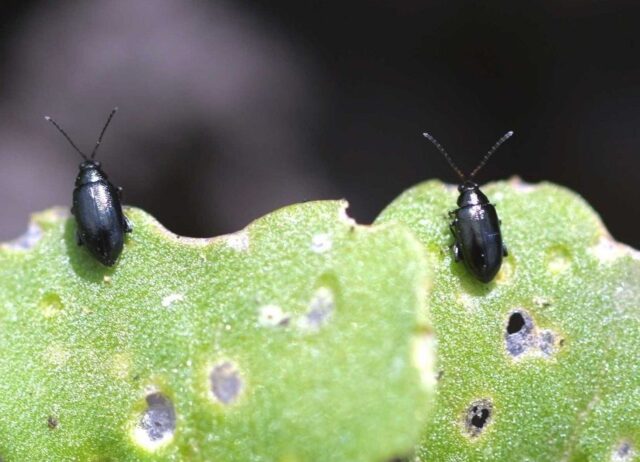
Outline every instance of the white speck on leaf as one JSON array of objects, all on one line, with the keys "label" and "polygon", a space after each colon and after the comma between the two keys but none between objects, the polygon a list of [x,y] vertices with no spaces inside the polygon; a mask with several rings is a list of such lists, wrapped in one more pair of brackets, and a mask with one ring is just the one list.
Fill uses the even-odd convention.
[{"label": "white speck on leaf", "polygon": [[184,296],[181,294],[172,294],[165,296],[162,301],[162,306],[166,308],[170,307],[173,303],[184,300]]},{"label": "white speck on leaf", "polygon": [[318,234],[312,237],[311,249],[317,253],[323,253],[331,249],[332,243],[330,236],[327,234]]},{"label": "white speck on leaf", "polygon": [[237,251],[244,251],[248,250],[250,241],[249,240],[249,236],[247,230],[243,230],[229,235],[226,238],[226,242],[228,246]]},{"label": "white speck on leaf", "polygon": [[258,313],[258,321],[261,326],[274,327],[279,326],[283,326],[287,324],[290,318],[289,314],[284,312],[279,306],[275,305],[266,305],[259,308]]}]

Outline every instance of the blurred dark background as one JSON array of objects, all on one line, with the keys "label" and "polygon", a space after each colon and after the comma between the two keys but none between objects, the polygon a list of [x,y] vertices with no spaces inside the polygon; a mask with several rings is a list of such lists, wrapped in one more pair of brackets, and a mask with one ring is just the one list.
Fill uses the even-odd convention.
[{"label": "blurred dark background", "polygon": [[48,114],[57,119],[83,148],[90,150],[112,105],[121,107],[98,155],[114,183],[124,186],[126,203],[147,209],[172,231],[190,236],[209,236],[234,231],[277,207],[304,200],[347,197],[351,216],[367,223],[402,190],[429,177],[457,181],[442,157],[420,135],[430,130],[466,170],[472,167],[501,134],[511,128],[517,132],[478,176],[481,183],[517,175],[530,182],[549,180],[563,184],[582,194],[599,212],[615,238],[640,248],[638,185],[640,177],[640,2],[571,0],[527,2],[499,1],[239,1],[179,2],[171,0],[116,0],[108,2],[5,1],[0,19],[0,201],[3,210],[0,239],[16,237],[26,225],[29,213],[56,204],[69,205],[79,158],[41,116]]}]

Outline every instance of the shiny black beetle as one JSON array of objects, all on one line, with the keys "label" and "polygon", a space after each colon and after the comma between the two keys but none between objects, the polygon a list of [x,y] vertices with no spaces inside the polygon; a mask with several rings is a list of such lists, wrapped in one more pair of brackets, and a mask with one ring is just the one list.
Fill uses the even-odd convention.
[{"label": "shiny black beetle", "polygon": [[466,177],[456,165],[446,151],[435,138],[428,133],[422,133],[444,156],[462,180],[458,188],[460,194],[457,201],[458,209],[448,212],[453,220],[450,225],[450,229],[454,237],[453,251],[456,262],[463,260],[468,270],[479,280],[485,283],[491,282],[500,269],[503,257],[507,256],[507,249],[503,242],[500,227],[500,222],[495,208],[472,179],[498,148],[514,134],[511,130],[499,139],[487,153],[477,167]]},{"label": "shiny black beetle", "polygon": [[101,163],[93,159],[101,143],[103,136],[117,109],[113,108],[101,132],[97,142],[90,156],[86,156],[74,143],[62,128],[50,117],[44,117],[59,130],[84,160],[79,166],[79,172],[76,178],[71,211],[76,220],[77,226],[76,237],[78,245],[84,245],[98,261],[107,266],[113,266],[117,260],[123,248],[124,240],[124,234],[132,231],[132,227],[122,210],[121,201],[121,188],[114,187],[109,181],[107,176],[101,168]]}]

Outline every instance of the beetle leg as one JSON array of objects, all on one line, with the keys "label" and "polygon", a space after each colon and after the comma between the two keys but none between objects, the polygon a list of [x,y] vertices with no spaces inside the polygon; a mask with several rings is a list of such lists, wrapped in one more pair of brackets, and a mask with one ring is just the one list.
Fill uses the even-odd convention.
[{"label": "beetle leg", "polygon": [[451,223],[450,223],[449,227],[450,231],[454,237],[455,239],[456,235],[455,228],[454,226],[457,221],[457,219],[456,219]]},{"label": "beetle leg", "polygon": [[503,243],[503,256],[506,257],[508,256],[508,250],[506,244]]},{"label": "beetle leg", "polygon": [[123,213],[123,221],[124,231],[125,233],[129,233],[132,232],[133,228],[132,224],[131,223],[127,217]]},{"label": "beetle leg", "polygon": [[121,200],[122,198],[123,188],[120,186],[119,186],[115,189],[117,189],[118,195]]},{"label": "beetle leg", "polygon": [[75,234],[76,242],[78,246],[82,246],[83,244],[80,234],[78,230],[76,230]]},{"label": "beetle leg", "polygon": [[457,241],[455,229],[454,225],[457,221],[457,217],[450,225],[449,227],[452,234],[454,238],[454,242],[451,246],[452,250],[453,250],[455,261],[458,262],[462,259],[462,255]]},{"label": "beetle leg", "polygon": [[462,254],[460,250],[460,248],[457,242],[455,242],[452,247],[453,249],[454,257],[456,262],[458,262],[462,260]]}]

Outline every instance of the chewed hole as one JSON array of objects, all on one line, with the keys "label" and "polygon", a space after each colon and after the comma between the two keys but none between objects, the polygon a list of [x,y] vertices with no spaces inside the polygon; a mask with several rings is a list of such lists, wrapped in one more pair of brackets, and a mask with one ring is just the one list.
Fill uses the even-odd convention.
[{"label": "chewed hole", "polygon": [[237,369],[231,362],[224,362],[215,366],[209,375],[210,383],[210,389],[215,399],[221,403],[227,405],[232,403],[237,400],[243,388],[243,382]]},{"label": "chewed hole", "polygon": [[525,325],[525,320],[520,312],[513,312],[509,318],[507,329],[507,334],[514,334],[520,331]]},{"label": "chewed hole", "polygon": [[349,216],[347,211],[348,207],[349,206],[345,204],[345,206],[341,207],[338,213],[338,219],[342,222],[348,225],[353,228],[357,224],[355,220],[351,217]]},{"label": "chewed hole", "polygon": [[484,399],[475,402],[470,405],[466,413],[465,420],[465,428],[470,437],[477,437],[486,427],[491,421],[493,409],[492,403],[488,400]]},{"label": "chewed hole", "polygon": [[517,310],[510,313],[507,323],[505,337],[506,348],[509,354],[513,356],[518,356],[522,354],[535,344],[535,337],[533,333],[534,326],[533,321],[528,314],[521,310]]},{"label": "chewed hole", "polygon": [[556,333],[550,330],[541,330],[537,328],[531,316],[525,311],[520,308],[511,312],[506,323],[505,334],[505,346],[508,353],[515,358],[520,356],[525,353],[536,356],[541,356],[545,358],[550,358],[563,343]]},{"label": "chewed hole", "polygon": [[137,442],[147,449],[152,450],[169,442],[173,437],[176,426],[176,413],[172,401],[162,393],[158,392],[154,392],[146,396],[147,409],[143,412],[135,429],[134,435]]},{"label": "chewed hole", "polygon": [[476,406],[473,407],[471,420],[470,422],[473,427],[478,429],[482,429],[486,423],[490,415],[489,409],[481,409]]}]

